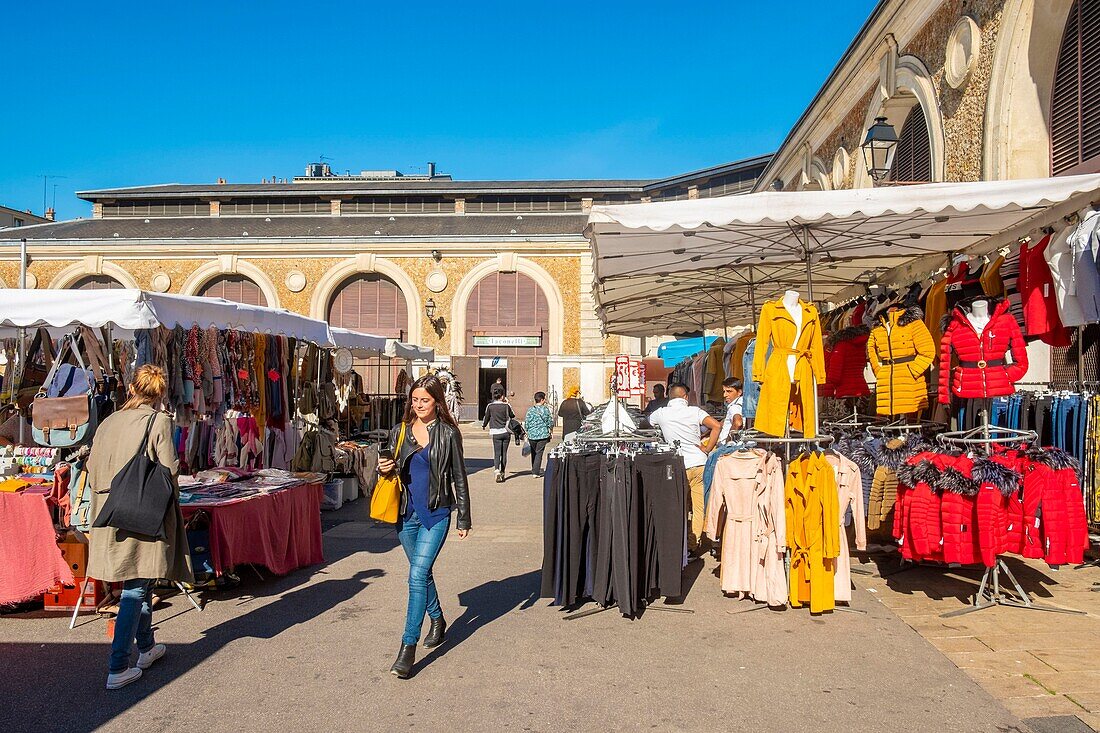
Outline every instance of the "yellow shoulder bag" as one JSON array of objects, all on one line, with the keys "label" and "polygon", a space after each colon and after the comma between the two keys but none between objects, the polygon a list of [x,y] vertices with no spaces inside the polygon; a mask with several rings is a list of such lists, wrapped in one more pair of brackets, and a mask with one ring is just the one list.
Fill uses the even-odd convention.
[{"label": "yellow shoulder bag", "polygon": [[[393,524],[397,522],[400,506],[402,489],[399,469],[388,475],[379,474],[371,497],[370,514],[371,518],[387,523]],[[402,422],[394,454],[395,460],[399,457],[406,431],[406,424]]]}]

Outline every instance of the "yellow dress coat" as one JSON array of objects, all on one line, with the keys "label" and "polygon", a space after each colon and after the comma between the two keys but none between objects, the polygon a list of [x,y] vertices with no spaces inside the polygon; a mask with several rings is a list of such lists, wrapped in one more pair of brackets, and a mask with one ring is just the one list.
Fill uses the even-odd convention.
[{"label": "yellow dress coat", "polygon": [[896,415],[913,413],[928,406],[928,390],[926,376],[937,355],[936,345],[917,308],[889,310],[871,332],[867,346],[869,360],[877,381],[876,392],[877,413],[883,415]]},{"label": "yellow dress coat", "polygon": [[787,544],[790,555],[790,604],[795,608],[808,605],[814,614],[833,610],[835,606],[835,580],[836,564],[840,549],[840,533],[839,498],[834,469],[823,455],[815,453],[794,459],[789,467],[785,487],[785,507]]},{"label": "yellow dress coat", "polygon": [[[753,380],[762,384],[755,421],[756,430],[775,436],[783,436],[788,426],[789,411],[794,386],[798,386],[804,435],[808,438],[816,437],[816,384],[824,384],[826,377],[822,332],[818,311],[815,306],[799,299],[802,310],[802,322],[800,330],[781,300],[767,302],[762,307],[753,362]],[[793,385],[788,366],[788,355],[797,357]],[[772,352],[768,356],[769,344]]]}]

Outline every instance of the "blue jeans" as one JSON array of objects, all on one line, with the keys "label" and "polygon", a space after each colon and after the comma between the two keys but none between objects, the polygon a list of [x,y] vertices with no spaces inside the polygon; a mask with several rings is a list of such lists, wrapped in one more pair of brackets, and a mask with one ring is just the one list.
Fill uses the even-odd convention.
[{"label": "blue jeans", "polygon": [[450,515],[429,529],[425,528],[414,510],[410,516],[401,519],[398,529],[398,537],[410,563],[409,580],[409,598],[405,629],[401,644],[410,645],[417,644],[425,614],[435,620],[443,615],[432,571],[432,567],[448,535],[450,524]]},{"label": "blue jeans", "polygon": [[109,663],[109,673],[123,672],[128,668],[131,650],[136,638],[139,653],[149,651],[155,644],[151,618],[151,601],[153,581],[145,579],[135,579],[125,581],[119,602]]}]

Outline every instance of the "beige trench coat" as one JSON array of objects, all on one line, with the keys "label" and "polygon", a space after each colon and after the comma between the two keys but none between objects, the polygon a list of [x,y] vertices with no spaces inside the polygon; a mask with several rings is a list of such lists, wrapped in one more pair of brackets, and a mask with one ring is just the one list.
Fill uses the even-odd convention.
[{"label": "beige trench coat", "polygon": [[[174,501],[166,515],[164,529],[167,540],[158,540],[131,534],[110,527],[90,529],[89,577],[104,581],[116,582],[134,579],[163,579],[185,582],[193,581],[185,527],[178,501]],[[87,465],[89,485],[92,490],[91,513],[93,522],[106,501],[112,480],[138,451],[148,421],[155,413],[150,406],[114,412],[100,424],[95,434]],[[149,439],[149,456],[169,468],[175,478],[180,463],[172,439],[172,421],[166,414],[160,413],[155,416]]]},{"label": "beige trench coat", "polygon": [[830,452],[825,458],[835,470],[838,493],[840,528],[840,551],[837,560],[834,582],[834,596],[836,601],[851,602],[852,596],[851,571],[851,562],[847,536],[843,523],[848,506],[852,508],[856,547],[857,551],[865,551],[867,545],[865,512],[862,489],[861,471],[857,465],[847,458]]}]

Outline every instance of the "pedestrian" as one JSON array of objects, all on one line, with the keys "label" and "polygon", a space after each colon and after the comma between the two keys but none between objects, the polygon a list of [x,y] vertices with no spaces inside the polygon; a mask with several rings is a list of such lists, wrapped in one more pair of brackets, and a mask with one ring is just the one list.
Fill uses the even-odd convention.
[{"label": "pedestrian", "polygon": [[718,443],[724,443],[731,432],[742,430],[744,424],[743,413],[743,381],[735,377],[729,377],[722,382],[723,397],[727,410],[718,439]]},{"label": "pedestrian", "polygon": [[539,391],[534,394],[534,405],[529,408],[525,416],[524,424],[531,450],[531,472],[534,477],[542,477],[543,473],[542,467],[544,451],[552,436],[554,420],[549,407],[546,403],[546,392]]},{"label": "pedestrian", "polygon": [[494,467],[496,474],[496,482],[501,483],[505,481],[505,475],[509,442],[513,435],[508,424],[516,417],[513,410],[506,400],[503,387],[494,384],[491,391],[492,401],[486,408],[483,420],[483,429],[488,427],[494,450]]},{"label": "pedestrian", "polygon": [[[688,404],[686,397],[691,392],[685,384],[673,384],[669,390],[669,405],[654,411],[648,418],[652,426],[659,428],[665,441],[670,444],[679,441],[678,453],[683,459],[689,491],[691,521],[688,542],[690,551],[698,555],[705,517],[703,474],[708,454],[716,445],[721,427],[720,423],[703,409]],[[702,443],[701,427],[710,431],[706,443]]]},{"label": "pedestrian", "polygon": [[562,418],[563,424],[563,439],[568,440],[579,430],[585,418],[591,411],[591,407],[582,399],[580,389],[572,386],[567,393],[567,399],[563,400],[559,407],[558,416]]},{"label": "pedestrian", "polygon": [[666,390],[664,384],[657,383],[653,387],[653,397],[646,405],[643,414],[647,416],[657,409],[666,406],[669,401],[665,394]]},{"label": "pedestrian", "polygon": [[[163,539],[129,533],[110,527],[91,527],[89,535],[90,548],[87,576],[101,581],[122,584],[111,649],[106,686],[108,690],[118,689],[135,681],[166,653],[166,646],[155,642],[151,614],[153,582],[157,579],[190,583],[194,582],[185,527],[176,489],[164,518]],[[138,369],[129,388],[129,397],[120,409],[109,416],[98,427],[87,463],[89,487],[92,491],[90,515],[93,523],[110,494],[112,482],[140,450],[171,471],[174,484],[179,470],[179,461],[173,438],[172,419],[156,409],[163,401],[167,388],[167,375],[160,367],[147,364]],[[134,668],[129,666],[131,651],[136,641],[139,654]]]},{"label": "pedestrian", "polygon": [[402,482],[401,507],[397,524],[397,535],[410,564],[407,615],[399,652],[390,672],[400,678],[408,678],[415,661],[416,647],[425,615],[429,616],[430,626],[424,641],[424,648],[433,648],[445,642],[446,626],[433,574],[433,566],[449,533],[452,509],[458,514],[455,521],[458,538],[465,539],[471,527],[470,501],[461,435],[458,425],[447,408],[443,383],[434,374],[425,374],[413,383],[402,421],[391,429],[388,445],[395,458],[379,457],[378,469],[383,475],[398,471]]}]

